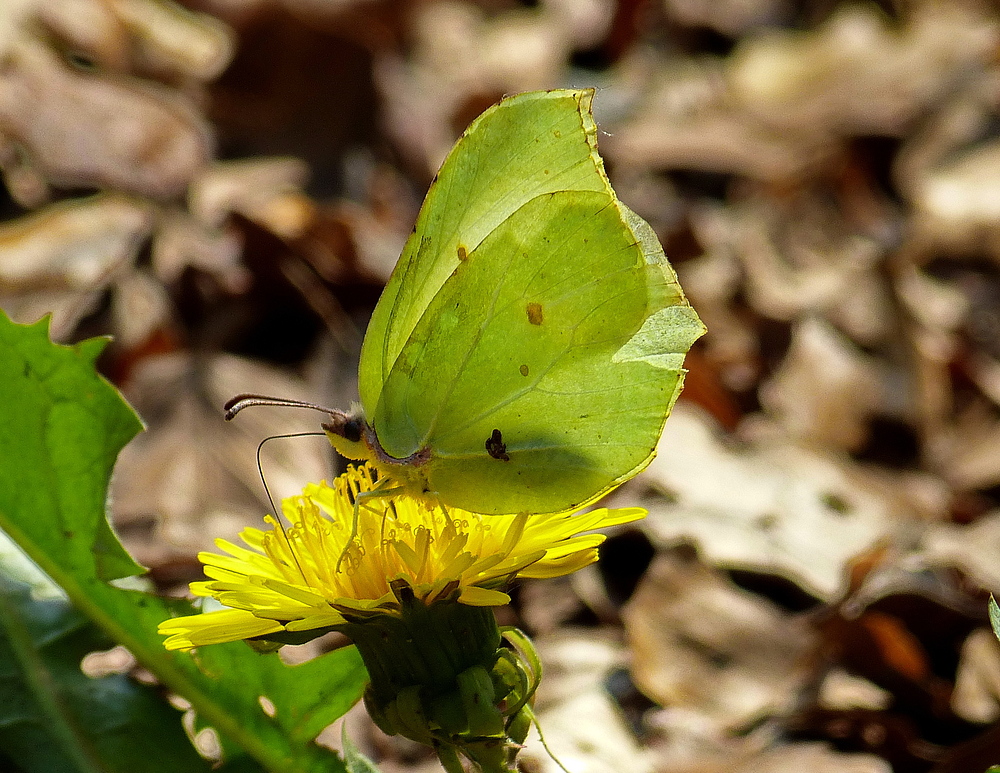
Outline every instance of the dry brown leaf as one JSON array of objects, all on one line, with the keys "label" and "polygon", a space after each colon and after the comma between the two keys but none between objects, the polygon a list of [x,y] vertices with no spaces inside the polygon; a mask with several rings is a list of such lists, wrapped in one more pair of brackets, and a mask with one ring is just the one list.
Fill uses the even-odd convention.
[{"label": "dry brown leaf", "polygon": [[760,389],[760,399],[763,406],[775,416],[788,436],[816,446],[845,450],[855,450],[867,439],[868,429],[867,420],[880,406],[883,380],[876,363],[827,323],[817,318],[807,318],[793,328],[791,346],[779,369]]},{"label": "dry brown leaf", "polygon": [[748,759],[744,760],[728,769],[732,773],[824,773],[892,773],[892,766],[885,760],[872,754],[849,753],[839,752],[822,743],[799,743],[781,745]]},{"label": "dry brown leaf", "polygon": [[735,37],[760,24],[785,17],[791,11],[789,0],[662,0],[667,14],[681,24],[693,27],[705,27],[714,29],[726,35]]},{"label": "dry brown leaf", "polygon": [[822,743],[784,743],[779,740],[774,729],[765,726],[744,735],[720,735],[716,729],[689,712],[677,709],[668,709],[651,714],[650,725],[659,736],[651,742],[657,757],[657,770],[663,773],[744,773],[747,769],[764,773],[799,773],[816,770],[837,773],[848,771],[855,773],[890,773],[891,767],[874,755],[839,752]]},{"label": "dry brown leaf", "polygon": [[36,10],[38,0],[6,0],[0,6],[0,58],[4,57],[16,41],[24,35],[24,25]]},{"label": "dry brown leaf", "polygon": [[798,177],[821,161],[828,152],[816,140],[801,132],[789,131],[777,132],[762,124],[732,102],[720,65],[710,60],[672,62],[668,65],[657,64],[658,72],[650,76],[644,92],[637,90],[634,114],[602,140],[602,152],[619,167],[690,168],[714,172],[734,173],[761,180],[781,180]]},{"label": "dry brown leaf", "polygon": [[943,523],[932,526],[924,536],[919,560],[926,565],[958,568],[982,588],[1000,596],[1000,563],[997,559],[1000,554],[1000,511],[994,511],[967,525]]},{"label": "dry brown leaf", "polygon": [[0,84],[0,131],[22,145],[32,164],[54,185],[72,187],[107,187],[165,199],[181,194],[198,168],[207,162],[212,148],[208,126],[188,102],[176,92],[136,80],[114,80],[71,69],[40,42],[25,41],[18,44],[4,62]]},{"label": "dry brown leaf", "polygon": [[946,252],[968,253],[985,250],[994,255],[1000,254],[1000,238],[996,225],[997,206],[995,161],[1000,151],[990,129],[997,107],[997,97],[1000,74],[994,69],[978,71],[958,88],[902,146],[895,164],[894,175],[902,192],[913,205],[911,236],[912,248],[919,253]]},{"label": "dry brown leaf", "polygon": [[655,560],[622,613],[630,645],[634,680],[643,692],[662,706],[682,708],[705,716],[721,730],[734,729],[791,708],[808,678],[808,655],[816,643],[815,635],[806,620],[792,616],[760,596],[737,588],[720,574],[695,561],[684,561],[665,553]]},{"label": "dry brown leaf", "polygon": [[984,489],[1000,484],[1000,419],[991,405],[984,401],[972,403],[963,409],[953,421],[940,428],[932,448],[932,460],[943,476],[958,490]]},{"label": "dry brown leaf", "polygon": [[90,0],[58,0],[54,2],[29,1],[38,20],[65,46],[81,55],[85,55],[94,64],[116,71],[125,71],[129,65],[129,39],[122,21],[107,3]]},{"label": "dry brown leaf", "polygon": [[288,218],[289,211],[280,204],[284,197],[300,194],[309,176],[309,168],[301,160],[288,157],[275,158],[258,158],[242,161],[216,162],[203,168],[193,180],[188,193],[188,208],[192,215],[204,225],[215,228],[221,227],[232,213],[240,213],[286,238],[293,238],[300,235],[305,225],[303,216]]},{"label": "dry brown leaf", "polygon": [[995,405],[1000,405],[1000,360],[985,353],[976,352],[971,354],[969,364],[970,374],[983,394],[988,397]]},{"label": "dry brown leaf", "polygon": [[666,545],[693,539],[709,564],[746,569],[784,576],[818,597],[829,601],[845,588],[847,561],[897,532],[901,495],[878,480],[870,479],[841,459],[780,439],[762,440],[746,448],[729,448],[715,437],[715,429],[708,417],[683,403],[675,407],[658,447],[658,454],[640,480],[667,493],[673,504],[652,504],[643,526],[656,542]]},{"label": "dry brown leaf", "polygon": [[38,19],[65,47],[106,69],[123,72],[134,69],[171,77],[199,80],[215,78],[231,58],[233,45],[232,35],[228,28],[210,16],[190,12],[173,2],[158,2],[154,0],[29,0],[30,9]]},{"label": "dry brown leaf", "polygon": [[471,119],[462,112],[469,101],[534,89],[547,88],[561,80],[575,45],[585,45],[598,35],[611,16],[606,0],[572,1],[550,0],[530,9],[516,8],[490,14],[472,4],[447,0],[417,5],[412,18],[413,50],[408,60],[386,56],[377,71],[380,88],[385,95],[386,127],[397,143],[430,177],[435,173],[455,140],[455,120]]},{"label": "dry brown leaf", "polygon": [[20,322],[33,322],[46,313],[53,313],[52,334],[56,339],[63,338],[92,307],[106,287],[114,280],[130,271],[137,251],[148,236],[153,224],[153,207],[140,200],[113,194],[101,194],[89,198],[72,200],[49,206],[41,211],[0,225],[0,301],[7,312]]},{"label": "dry brown leaf", "polygon": [[[625,664],[626,654],[623,646],[612,637],[601,632],[568,630],[553,636],[536,638],[534,643],[545,665],[545,677],[538,692],[536,711],[541,729],[547,743],[560,762],[575,773],[618,773],[624,770],[639,773],[653,770],[652,759],[631,734],[620,711],[603,685],[611,671]],[[521,756],[533,769],[546,773],[555,773],[561,769],[548,755],[538,742],[536,733],[532,733]]]},{"label": "dry brown leaf", "polygon": [[186,268],[195,267],[215,276],[226,290],[234,294],[244,291],[249,287],[252,278],[242,263],[242,242],[237,230],[230,228],[213,228],[204,225],[182,210],[176,209],[163,212],[157,234],[152,249],[152,264],[157,276],[165,283],[175,282]]},{"label": "dry brown leaf", "polygon": [[985,237],[995,242],[999,239],[996,225],[1000,217],[1000,173],[997,168],[1000,163],[1000,142],[990,142],[967,150],[949,163],[932,171],[924,181],[915,205],[918,209],[917,218],[927,217],[933,219],[933,224],[925,224],[925,228],[945,235],[948,242],[957,244],[974,242],[977,237]]},{"label": "dry brown leaf", "polygon": [[897,27],[873,4],[842,4],[819,29],[803,32],[771,30],[754,38],[744,38],[729,61],[729,77],[733,92],[746,111],[765,123],[799,132],[805,127],[819,134],[900,134],[921,110],[950,87],[950,80],[955,74],[987,65],[996,49],[1000,27],[981,8],[959,3],[924,2],[911,5],[903,25]]},{"label": "dry brown leaf", "polygon": [[[112,489],[115,516],[123,522],[152,519],[159,522],[161,534],[169,548],[186,554],[209,548],[214,535],[232,538],[245,525],[261,526],[263,515],[272,510],[264,495],[257,467],[256,448],[266,436],[319,431],[318,413],[265,408],[243,412],[233,423],[223,421],[222,403],[240,392],[252,391],[300,399],[313,398],[304,382],[276,369],[230,356],[219,356],[200,362],[178,353],[149,359],[139,365],[124,392],[150,427],[128,445],[120,457]],[[305,482],[330,478],[330,450],[325,438],[275,440],[265,445],[261,455],[262,468],[276,506],[283,497],[299,494]]]},{"label": "dry brown leaf", "polygon": [[529,580],[522,583],[519,590],[519,605],[521,618],[529,629],[541,635],[550,635],[581,611],[583,605],[570,578],[555,578],[543,580]]},{"label": "dry brown leaf", "polygon": [[858,709],[883,710],[889,707],[892,701],[892,694],[868,680],[850,673],[843,669],[837,668],[830,671],[824,678],[819,690],[818,701],[819,706],[828,710],[845,710]]},{"label": "dry brown leaf", "polygon": [[706,350],[708,358],[718,367],[725,385],[736,391],[745,391],[754,387],[759,377],[759,344],[757,334],[749,320],[734,311],[734,300],[742,285],[743,273],[740,264],[728,239],[728,216],[723,207],[701,204],[691,210],[692,228],[700,244],[706,245],[704,255],[681,263],[677,268],[678,276],[688,298],[711,333],[701,344]]},{"label": "dry brown leaf", "polygon": [[823,202],[821,194],[802,198],[784,212],[761,199],[737,210],[731,221],[730,244],[746,270],[746,288],[748,299],[759,312],[771,318],[789,320],[808,314],[823,314],[859,341],[870,342],[882,339],[891,328],[892,308],[876,269],[883,254],[881,245],[872,239],[853,232],[843,221],[843,215]]},{"label": "dry brown leaf", "polygon": [[140,70],[203,81],[212,80],[220,74],[232,58],[235,43],[230,29],[212,16],[192,12],[173,2],[152,2],[148,0],[104,0],[133,38],[132,52],[136,66]]},{"label": "dry brown leaf", "polygon": [[951,706],[956,715],[971,722],[982,723],[993,723],[1000,717],[1000,643],[991,629],[980,628],[972,631],[963,644],[959,660],[951,702]]},{"label": "dry brown leaf", "polygon": [[167,328],[172,321],[173,309],[171,301],[164,286],[144,270],[133,270],[115,282],[112,306],[116,343],[126,349],[135,348],[151,338],[157,330]]},{"label": "dry brown leaf", "polygon": [[920,270],[909,261],[897,268],[894,278],[894,284],[898,297],[906,306],[908,312],[923,325],[936,331],[954,331],[963,321],[970,305],[968,297],[959,289],[932,277]]}]

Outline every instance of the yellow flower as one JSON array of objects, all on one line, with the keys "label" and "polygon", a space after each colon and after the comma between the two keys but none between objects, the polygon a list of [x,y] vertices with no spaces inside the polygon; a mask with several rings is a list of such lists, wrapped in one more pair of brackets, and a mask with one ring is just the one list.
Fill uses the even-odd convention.
[{"label": "yellow flower", "polygon": [[[603,535],[582,533],[643,518],[645,511],[639,508],[542,515],[485,516],[426,502],[404,495],[366,494],[376,487],[368,466],[350,469],[330,484],[308,484],[300,496],[284,499],[282,509],[291,526],[283,529],[270,515],[265,518],[271,530],[248,528],[239,535],[247,548],[219,539],[215,544],[229,555],[199,554],[209,580],[190,585],[196,595],[215,598],[228,609],[168,620],[160,625],[167,649],[182,649],[286,632],[312,631],[362,621],[368,616],[399,613],[399,588],[406,585],[425,606],[444,599],[481,607],[506,604],[510,597],[501,589],[517,577],[547,578],[568,574],[595,561]],[[354,501],[361,495],[356,524]]]}]

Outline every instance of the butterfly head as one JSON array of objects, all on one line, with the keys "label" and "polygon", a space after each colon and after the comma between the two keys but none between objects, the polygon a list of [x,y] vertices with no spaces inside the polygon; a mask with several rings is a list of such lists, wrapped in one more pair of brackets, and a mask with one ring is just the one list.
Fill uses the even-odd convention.
[{"label": "butterfly head", "polygon": [[331,412],[329,421],[323,423],[322,427],[331,443],[338,452],[347,459],[374,462],[372,450],[366,440],[369,429],[360,404],[353,403],[349,412]]}]

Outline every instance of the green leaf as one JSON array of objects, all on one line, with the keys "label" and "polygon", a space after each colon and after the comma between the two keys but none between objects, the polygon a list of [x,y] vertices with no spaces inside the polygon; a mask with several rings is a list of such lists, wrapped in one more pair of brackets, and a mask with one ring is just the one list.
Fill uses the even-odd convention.
[{"label": "green leaf", "polygon": [[372,761],[362,754],[351,740],[347,734],[345,725],[342,729],[342,743],[343,755],[348,773],[380,773],[379,769]]},{"label": "green leaf", "polygon": [[180,713],[163,700],[157,691],[120,673],[92,679],[80,670],[80,660],[89,652],[112,647],[114,643],[63,600],[33,600],[28,587],[0,576],[0,748],[21,770],[42,773],[132,773],[137,770],[153,773],[183,773],[210,770],[209,763],[192,748],[180,723]]},{"label": "green leaf", "polygon": [[[194,655],[166,652],[156,631],[158,623],[172,615],[192,613],[191,605],[109,585],[106,581],[143,571],[128,556],[109,527],[105,512],[108,479],[119,450],[141,427],[140,421],[112,387],[95,373],[94,362],[105,342],[93,339],[69,348],[49,343],[46,320],[27,326],[16,325],[0,312],[0,498],[0,527],[62,588],[78,611],[131,651],[140,662],[172,690],[191,701],[201,726],[213,726],[235,766],[255,761],[247,770],[332,771],[345,769],[336,756],[312,743],[315,734],[342,714],[360,697],[366,676],[356,651],[350,647],[296,667],[285,666],[276,655],[258,655],[241,643],[209,647]],[[276,707],[271,718],[260,703],[263,695]]]}]

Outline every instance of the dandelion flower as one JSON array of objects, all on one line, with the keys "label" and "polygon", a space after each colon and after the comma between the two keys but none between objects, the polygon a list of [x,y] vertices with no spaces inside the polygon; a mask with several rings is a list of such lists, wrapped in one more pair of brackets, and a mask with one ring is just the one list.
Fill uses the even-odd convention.
[{"label": "dandelion flower", "polygon": [[215,542],[226,554],[201,553],[208,580],[190,586],[196,595],[216,598],[226,609],[168,620],[160,625],[167,649],[180,649],[244,639],[261,646],[307,640],[332,629],[345,633],[359,650],[371,680],[363,698],[371,716],[382,729],[434,747],[447,773],[462,772],[461,754],[485,773],[507,773],[516,769],[514,761],[533,719],[530,704],[542,670],[529,639],[517,630],[498,627],[491,607],[510,601],[504,589],[517,577],[543,578],[564,575],[594,562],[603,536],[589,533],[594,529],[634,521],[646,515],[640,508],[543,515],[484,516],[378,490],[370,467],[351,468],[331,484],[309,484],[299,496],[285,499],[282,510],[291,525],[284,529],[268,515],[269,531],[249,527],[240,534],[245,547],[222,540]]},{"label": "dandelion flower", "polygon": [[542,515],[481,515],[432,504],[407,496],[364,495],[354,524],[354,500],[376,488],[371,469],[353,466],[331,484],[308,484],[301,495],[284,499],[282,510],[291,525],[283,530],[271,516],[265,518],[271,530],[247,528],[240,535],[245,547],[220,539],[215,544],[228,555],[200,553],[209,580],[191,584],[193,594],[215,598],[228,609],[168,620],[159,627],[169,650],[277,634],[336,627],[374,615],[399,613],[398,586],[406,586],[424,605],[448,598],[470,606],[497,606],[510,601],[503,589],[517,577],[543,578],[565,575],[596,561],[603,535],[584,532],[640,519],[646,512],[639,508]]}]

